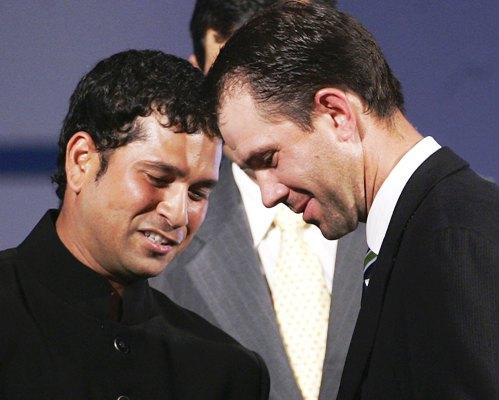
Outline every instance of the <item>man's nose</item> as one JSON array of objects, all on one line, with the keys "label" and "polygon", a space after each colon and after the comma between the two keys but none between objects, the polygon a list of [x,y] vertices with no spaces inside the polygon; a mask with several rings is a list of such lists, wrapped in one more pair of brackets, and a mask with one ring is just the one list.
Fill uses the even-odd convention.
[{"label": "man's nose", "polygon": [[279,183],[277,179],[272,175],[270,171],[266,170],[256,171],[255,173],[257,182],[260,188],[261,193],[262,201],[265,207],[269,208],[273,207],[282,202],[286,201],[289,193],[289,189],[283,184]]},{"label": "man's nose", "polygon": [[188,225],[188,194],[187,189],[179,186],[171,185],[165,192],[162,199],[157,206],[157,212],[167,220],[172,229],[176,229]]}]

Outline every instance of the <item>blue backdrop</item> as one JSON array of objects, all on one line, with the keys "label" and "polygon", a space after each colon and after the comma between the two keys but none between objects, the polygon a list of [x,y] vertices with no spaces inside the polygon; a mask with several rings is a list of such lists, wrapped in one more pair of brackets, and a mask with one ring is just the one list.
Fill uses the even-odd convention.
[{"label": "blue backdrop", "polygon": [[[17,245],[47,208],[58,206],[49,177],[55,164],[55,146],[61,122],[66,112],[69,97],[79,78],[100,59],[127,48],[155,48],[184,57],[191,53],[188,24],[195,0],[83,1],[46,0],[42,1],[3,0],[0,7],[0,248]],[[499,1],[495,0],[475,2],[461,0],[447,1],[344,1],[339,1],[339,7],[357,17],[377,37],[394,71],[402,83],[406,99],[407,114],[422,134],[434,136],[441,144],[450,146],[470,162],[477,172],[492,179],[499,179],[497,127],[499,123],[498,44]]]}]

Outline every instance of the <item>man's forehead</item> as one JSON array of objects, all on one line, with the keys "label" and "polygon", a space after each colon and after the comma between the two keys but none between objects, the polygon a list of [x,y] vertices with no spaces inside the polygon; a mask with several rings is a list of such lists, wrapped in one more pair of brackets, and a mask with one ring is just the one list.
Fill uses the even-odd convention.
[{"label": "man's forehead", "polygon": [[140,155],[136,158],[137,166],[176,176],[183,179],[190,180],[200,180],[217,182],[218,176],[218,169],[221,157],[221,148],[222,146],[220,138],[213,138],[201,133],[177,133],[169,132],[170,138],[166,137],[158,138],[160,140],[154,140],[155,134],[151,135],[150,139],[146,139],[145,148],[138,144]]},{"label": "man's forehead", "polygon": [[218,115],[218,125],[224,141],[230,148],[234,148],[237,142],[241,140],[241,136],[245,136],[252,133],[253,128],[257,123],[258,116],[256,110],[254,102],[250,94],[246,91],[237,92],[232,91],[225,94]]},{"label": "man's forehead", "polygon": [[276,128],[292,129],[298,126],[293,120],[286,116],[278,113],[277,107],[273,104],[269,102],[260,103],[256,101],[250,91],[244,89],[240,91],[232,91],[227,93],[220,107],[218,115],[218,125],[224,140],[231,148],[235,136],[238,140],[255,136],[260,136],[270,134]]},{"label": "man's forehead", "polygon": [[176,158],[180,157],[186,159],[193,157],[198,158],[201,153],[210,151],[208,143],[213,142],[219,144],[220,139],[213,138],[202,132],[188,133],[178,129],[174,126],[170,126],[168,117],[158,112],[154,112],[149,115],[144,117],[140,116],[135,119],[133,123],[132,129],[136,130],[138,140],[130,143],[124,146],[130,148],[135,147],[141,149],[143,158]]},{"label": "man's forehead", "polygon": [[279,124],[293,121],[290,117],[280,112],[282,107],[270,100],[260,100],[255,94],[253,86],[243,77],[237,78],[230,78],[224,83],[223,88],[219,96],[218,115],[217,115],[219,127],[230,123],[229,114],[236,115],[240,115],[236,122],[246,115],[250,115],[256,121],[267,124]]},{"label": "man's forehead", "polygon": [[[264,106],[256,102],[250,90],[244,86],[240,86],[238,90],[233,86],[224,90],[224,92],[221,99],[218,116],[218,124],[221,129],[226,128],[230,128],[234,125],[239,126],[243,126],[248,122],[253,121],[253,123],[267,123],[269,122],[263,110]],[[252,126],[246,126],[249,128]]]}]

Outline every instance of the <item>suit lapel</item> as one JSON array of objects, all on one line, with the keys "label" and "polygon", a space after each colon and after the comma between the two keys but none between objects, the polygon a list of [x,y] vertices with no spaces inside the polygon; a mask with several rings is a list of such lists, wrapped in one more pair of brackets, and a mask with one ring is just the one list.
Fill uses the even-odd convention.
[{"label": "suit lapel", "polygon": [[465,162],[458,157],[448,148],[442,148],[429,157],[416,171],[409,180],[401,194],[394,211],[377,259],[376,266],[371,278],[365,301],[363,300],[347,357],[338,399],[344,400],[353,399],[358,396],[363,379],[368,372],[369,359],[378,329],[378,324],[382,309],[384,298],[403,233],[412,216],[429,191],[439,182],[449,175],[467,166]]},{"label": "suit lapel", "polygon": [[357,229],[339,240],[336,255],[327,342],[320,395],[319,399],[335,399],[338,391],[339,383],[350,341],[356,322],[360,304],[362,284],[363,260],[367,246],[365,232],[365,224],[359,224]]}]

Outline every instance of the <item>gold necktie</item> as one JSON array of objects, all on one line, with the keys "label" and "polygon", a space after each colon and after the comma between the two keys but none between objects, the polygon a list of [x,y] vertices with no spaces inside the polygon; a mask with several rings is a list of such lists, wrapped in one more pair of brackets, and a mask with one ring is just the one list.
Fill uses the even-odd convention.
[{"label": "gold necktie", "polygon": [[326,285],[321,264],[317,256],[313,254],[304,240],[303,235],[306,225],[301,216],[294,213],[283,206],[277,212],[274,220],[275,226],[281,230],[281,238],[279,255],[275,269],[269,277],[269,283],[280,330],[290,363],[301,391],[305,400],[317,400],[319,395],[326,344],[330,302],[330,297]]}]

